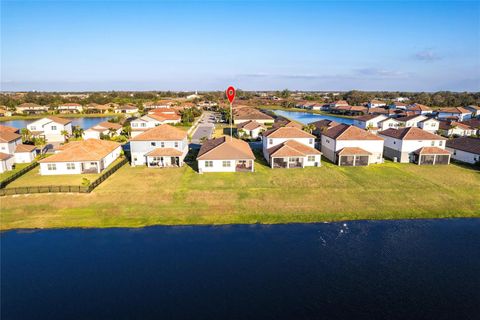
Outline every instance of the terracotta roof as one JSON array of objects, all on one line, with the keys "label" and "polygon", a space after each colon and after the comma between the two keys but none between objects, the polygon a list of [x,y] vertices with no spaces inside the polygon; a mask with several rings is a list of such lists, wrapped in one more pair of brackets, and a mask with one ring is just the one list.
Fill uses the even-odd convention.
[{"label": "terracotta roof", "polygon": [[382,103],[382,104],[386,102],[384,101],[382,101],[374,99],[375,100],[371,100],[370,103],[374,103],[377,104]]},{"label": "terracotta roof", "polygon": [[223,136],[218,138],[207,140],[201,147],[198,155],[196,160],[212,160],[251,159],[256,159],[248,143],[239,139],[231,138]]},{"label": "terracotta roof", "polygon": [[449,130],[455,127],[456,127],[463,130],[470,130],[474,129],[472,128],[468,125],[460,122],[454,121],[439,121],[439,129],[444,130]]},{"label": "terracotta roof", "polygon": [[404,122],[414,119],[418,117],[424,117],[423,115],[415,114],[413,115],[407,116],[396,118],[397,121]]},{"label": "terracotta roof", "polygon": [[146,131],[129,140],[132,141],[149,141],[153,140],[160,141],[167,141],[182,140],[187,138],[187,132],[167,124],[163,124],[158,126],[157,126]]},{"label": "terracotta roof", "polygon": [[273,121],[272,117],[254,108],[248,107],[242,107],[244,108],[235,109],[234,112],[234,119],[239,120],[269,120]]},{"label": "terracotta roof", "polygon": [[448,151],[437,147],[423,147],[413,152],[416,154],[431,155],[438,155],[436,154],[444,155],[448,155],[452,154]]},{"label": "terracotta roof", "polygon": [[80,105],[80,107],[83,105],[76,103],[63,103],[65,104],[61,104],[60,107],[63,106],[64,106],[71,107],[69,106],[79,107]]},{"label": "terracotta roof", "polygon": [[400,102],[394,102],[390,105],[398,106],[396,107],[401,106],[408,106],[404,103]]},{"label": "terracotta roof", "polygon": [[16,146],[15,153],[27,152],[31,152],[35,150],[36,149],[35,145],[20,144]]},{"label": "terracotta roof", "polygon": [[451,107],[447,108],[443,108],[437,111],[440,112],[448,113],[463,114],[470,114],[471,112],[471,111],[465,108],[461,107]]},{"label": "terracotta roof", "polygon": [[478,154],[480,155],[480,138],[466,137],[461,137],[450,140],[447,140],[446,147],[460,150],[471,153]]},{"label": "terracotta roof", "polygon": [[147,114],[147,116],[154,119],[162,122],[166,120],[180,120],[181,118],[180,116],[174,113],[149,113],[151,114]]},{"label": "terracotta roof", "polygon": [[371,153],[361,148],[355,147],[345,147],[338,151],[338,155],[371,155]]},{"label": "terracotta roof", "polygon": [[19,129],[14,127],[2,125],[0,125],[0,132],[9,132],[16,133],[20,130]]},{"label": "terracotta roof", "polygon": [[242,129],[249,130],[253,130],[259,128],[266,128],[261,124],[259,123],[254,120],[249,120],[251,121],[244,122],[237,125],[237,128]]},{"label": "terracotta roof", "polygon": [[117,107],[117,109],[122,110],[130,110],[139,109],[135,106],[131,105],[125,105]]},{"label": "terracotta roof", "polygon": [[282,157],[301,156],[314,155],[323,154],[319,150],[312,148],[294,140],[288,140],[278,145],[270,148],[267,151],[270,157]]},{"label": "terracotta roof", "polygon": [[21,135],[18,134],[14,132],[6,131],[0,131],[0,142],[10,142],[21,138]]},{"label": "terracotta roof", "polygon": [[282,117],[280,117],[276,119],[273,125],[273,127],[295,127],[300,129],[304,128],[302,124],[295,121],[292,121]]},{"label": "terracotta roof", "polygon": [[416,127],[410,127],[406,128],[395,129],[391,128],[380,132],[377,134],[402,140],[446,140],[446,138],[440,136],[426,131]]},{"label": "terracotta roof", "polygon": [[348,102],[344,100],[337,100],[339,101],[335,101],[330,104],[346,105],[348,106]]},{"label": "terracotta roof", "polygon": [[315,136],[295,127],[277,127],[279,128],[274,128],[266,131],[263,135],[265,136],[263,137],[274,138],[314,138]]},{"label": "terracotta roof", "polygon": [[5,153],[0,152],[0,160],[6,160],[12,157],[13,157],[13,155]]},{"label": "terracotta roof", "polygon": [[356,120],[362,121],[365,122],[378,117],[380,117],[383,115],[376,115],[370,114],[368,115],[360,116],[353,118]]},{"label": "terracotta roof", "polygon": [[60,152],[39,161],[40,163],[61,162],[90,161],[99,161],[101,160],[116,149],[122,145],[116,142],[96,139],[88,139],[81,141],[73,141],[59,147],[58,149]]},{"label": "terracotta roof", "polygon": [[411,105],[410,104],[409,110],[418,111],[430,111],[433,110],[429,107],[428,106],[416,103],[415,103]]},{"label": "terracotta roof", "polygon": [[23,103],[19,105],[18,104],[17,108],[24,108],[29,109],[29,108],[33,109],[38,108],[45,108],[47,107],[43,106],[33,103]]},{"label": "terracotta roof", "polygon": [[461,123],[469,126],[473,128],[477,128],[480,129],[480,119],[476,119],[472,118],[472,119],[465,120],[460,122]]},{"label": "terracotta roof", "polygon": [[324,135],[333,139],[338,140],[384,140],[376,135],[352,125],[341,124],[330,128],[324,132]]},{"label": "terracotta roof", "polygon": [[65,125],[72,122],[71,120],[66,119],[54,116],[49,116],[45,118],[51,119],[50,120],[60,124]]},{"label": "terracotta roof", "polygon": [[117,123],[107,122],[109,121],[105,121],[100,123],[99,123],[95,126],[99,126],[108,129],[113,129],[117,130],[123,127],[122,126],[122,125]]},{"label": "terracotta roof", "polygon": [[183,153],[179,150],[174,148],[157,148],[153,150],[146,154],[146,156],[182,156]]},{"label": "terracotta roof", "polygon": [[358,111],[365,112],[369,109],[363,106],[340,106],[335,108],[336,110],[349,111]]}]

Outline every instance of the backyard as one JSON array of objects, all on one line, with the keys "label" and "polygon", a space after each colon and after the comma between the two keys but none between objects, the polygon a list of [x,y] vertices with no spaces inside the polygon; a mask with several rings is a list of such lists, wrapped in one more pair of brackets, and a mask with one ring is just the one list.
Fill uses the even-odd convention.
[{"label": "backyard", "polygon": [[[326,162],[319,168],[272,170],[261,161],[256,163],[255,173],[216,173],[200,175],[189,166],[167,169],[154,169],[124,166],[89,194],[38,194],[1,197],[1,229],[24,228],[95,227],[136,227],[150,225],[262,223],[315,222],[340,220],[465,217],[480,217],[480,199],[476,190],[480,190],[480,171],[454,164],[447,166],[421,166],[388,162],[368,167],[339,167]],[[39,178],[34,171],[14,182],[11,186],[31,184]],[[51,177],[55,184],[72,182],[66,178]],[[78,179],[77,183],[81,182],[81,176],[69,179]],[[48,183],[50,176],[41,183]]]}]

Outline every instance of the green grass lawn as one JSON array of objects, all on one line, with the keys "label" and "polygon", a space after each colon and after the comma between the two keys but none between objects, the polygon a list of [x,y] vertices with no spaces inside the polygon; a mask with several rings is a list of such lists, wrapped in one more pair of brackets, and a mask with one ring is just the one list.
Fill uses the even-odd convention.
[{"label": "green grass lawn", "polygon": [[8,188],[34,186],[67,185],[81,185],[83,178],[87,178],[92,182],[100,176],[100,174],[91,174],[69,175],[53,175],[49,176],[45,175],[40,175],[38,166],[12,182],[8,186]]},{"label": "green grass lawn", "polygon": [[15,168],[14,169],[10,171],[6,171],[6,172],[0,174],[0,181],[4,180],[9,177],[26,167],[32,163],[17,163],[19,164],[15,164]]},{"label": "green grass lawn", "polygon": [[[150,225],[265,223],[314,222],[365,219],[442,218],[449,217],[480,217],[480,211],[480,172],[470,168],[452,164],[448,166],[421,166],[388,162],[384,164],[355,168],[341,167],[325,162],[321,168],[289,169],[271,169],[257,161],[254,173],[213,173],[200,175],[190,167],[163,169],[124,166],[89,194],[38,194],[1,197],[1,229],[24,228],[93,227],[136,227]],[[72,183],[72,177],[61,177],[62,183]],[[31,172],[32,179],[40,179]],[[30,177],[22,177],[27,182]],[[60,183],[57,176],[55,183]]]}]

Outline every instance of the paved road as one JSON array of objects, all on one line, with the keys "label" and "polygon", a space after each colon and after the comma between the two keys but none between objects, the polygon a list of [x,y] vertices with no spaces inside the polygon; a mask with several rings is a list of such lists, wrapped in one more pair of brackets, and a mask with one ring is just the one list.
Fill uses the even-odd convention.
[{"label": "paved road", "polygon": [[214,112],[206,111],[205,111],[197,127],[192,136],[191,143],[195,145],[199,145],[201,140],[203,137],[210,138],[211,138],[215,128],[215,116]]}]

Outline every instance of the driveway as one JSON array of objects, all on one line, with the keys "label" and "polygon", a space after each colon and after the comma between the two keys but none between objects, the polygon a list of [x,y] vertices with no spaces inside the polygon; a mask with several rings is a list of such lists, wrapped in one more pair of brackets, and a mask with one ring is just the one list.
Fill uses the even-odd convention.
[{"label": "driveway", "polygon": [[211,138],[215,128],[215,113],[210,111],[205,111],[202,116],[202,118],[199,123],[197,127],[192,135],[191,143],[195,148],[195,145],[200,145],[201,143],[201,139],[205,137],[206,139]]}]

